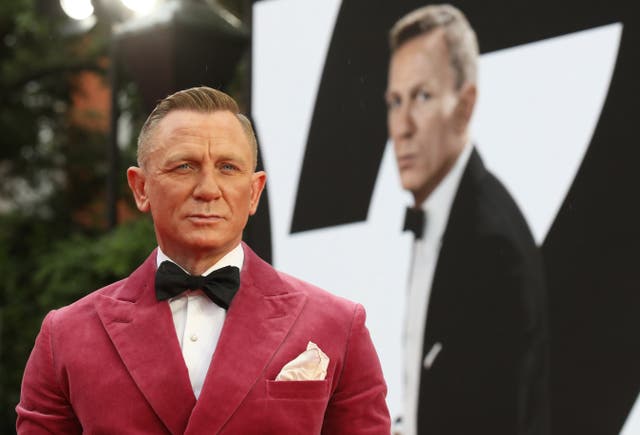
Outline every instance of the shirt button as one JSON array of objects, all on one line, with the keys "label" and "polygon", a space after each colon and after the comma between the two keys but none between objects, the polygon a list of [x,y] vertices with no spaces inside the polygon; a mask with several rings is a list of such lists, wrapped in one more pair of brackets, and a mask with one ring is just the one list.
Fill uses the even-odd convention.
[{"label": "shirt button", "polygon": [[192,334],[190,337],[190,339],[192,342],[196,342],[198,340],[198,336],[196,334]]}]

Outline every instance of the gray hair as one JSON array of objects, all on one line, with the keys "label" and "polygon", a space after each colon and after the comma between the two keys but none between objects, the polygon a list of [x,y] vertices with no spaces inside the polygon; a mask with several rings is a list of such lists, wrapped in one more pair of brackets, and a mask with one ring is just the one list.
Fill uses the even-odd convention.
[{"label": "gray hair", "polygon": [[430,33],[438,29],[443,28],[446,43],[450,58],[451,65],[456,75],[455,89],[460,89],[465,82],[476,83],[477,77],[477,60],[479,51],[476,35],[463,13],[458,9],[448,4],[430,5],[414,10],[397,21],[390,31],[389,36],[390,49],[392,54],[407,41],[418,36]]}]

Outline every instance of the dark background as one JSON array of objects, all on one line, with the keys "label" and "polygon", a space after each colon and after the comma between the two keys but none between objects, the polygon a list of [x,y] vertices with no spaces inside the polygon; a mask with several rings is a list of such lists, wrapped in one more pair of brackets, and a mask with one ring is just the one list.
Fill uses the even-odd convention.
[{"label": "dark background", "polygon": [[[569,0],[509,1],[487,0],[453,1],[467,16],[478,35],[481,51],[485,53],[617,22],[624,24],[617,63],[603,110],[582,165],[542,247],[549,287],[548,307],[551,333],[551,379],[553,432],[557,434],[615,434],[619,432],[640,390],[640,277],[637,271],[638,247],[640,243],[637,163],[640,155],[634,118],[639,92],[640,58],[637,54],[640,38],[640,18],[632,2],[618,0],[585,2]],[[291,232],[297,232],[365,220],[387,136],[384,102],[381,97],[385,91],[388,59],[387,32],[396,19],[413,9],[428,3],[418,1],[343,0],[337,19],[320,86],[308,139]],[[332,177],[326,177],[326,168],[332,168]],[[353,177],[353,167],[358,167],[358,177]],[[540,177],[544,177],[544,168],[540,168]]]}]

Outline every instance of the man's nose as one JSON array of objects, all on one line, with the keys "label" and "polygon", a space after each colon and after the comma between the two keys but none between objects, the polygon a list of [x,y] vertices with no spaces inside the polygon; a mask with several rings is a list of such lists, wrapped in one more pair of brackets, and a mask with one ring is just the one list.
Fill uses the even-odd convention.
[{"label": "man's nose", "polygon": [[198,199],[208,201],[216,199],[221,196],[221,192],[218,178],[214,170],[209,169],[205,170],[203,169],[200,173],[194,191],[194,196]]},{"label": "man's nose", "polygon": [[404,104],[397,108],[392,120],[394,124],[392,127],[393,129],[393,136],[398,139],[403,139],[410,138],[414,134],[415,130],[415,124],[411,108],[408,104]]}]

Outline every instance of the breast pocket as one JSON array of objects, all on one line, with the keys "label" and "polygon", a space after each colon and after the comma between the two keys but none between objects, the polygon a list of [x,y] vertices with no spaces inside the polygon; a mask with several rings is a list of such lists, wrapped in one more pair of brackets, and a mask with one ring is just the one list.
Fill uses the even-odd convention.
[{"label": "breast pocket", "polygon": [[307,400],[326,400],[329,393],[329,382],[326,380],[304,381],[280,381],[266,380],[266,388],[268,397],[272,399]]}]

